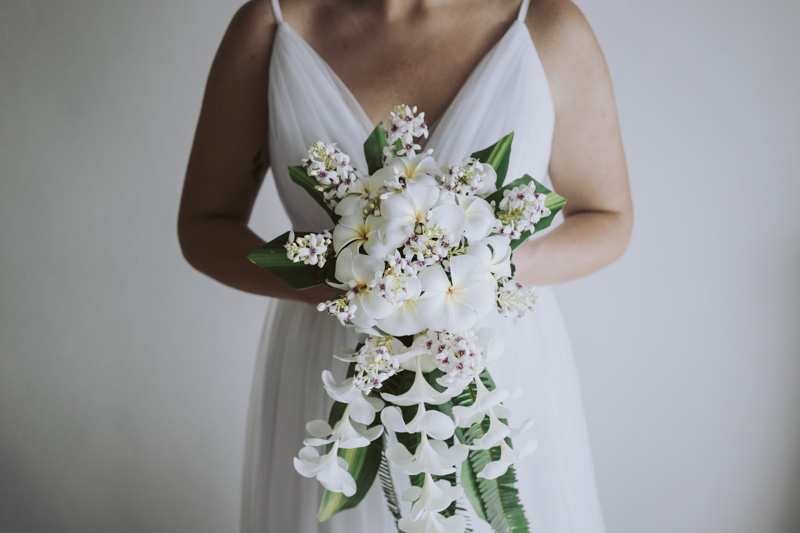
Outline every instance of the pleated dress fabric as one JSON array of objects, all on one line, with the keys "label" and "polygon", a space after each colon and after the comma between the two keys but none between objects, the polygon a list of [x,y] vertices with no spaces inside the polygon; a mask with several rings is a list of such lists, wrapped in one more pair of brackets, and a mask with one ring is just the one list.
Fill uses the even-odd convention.
[{"label": "pleated dress fabric", "polygon": [[[306,437],[305,423],[313,419],[326,418],[332,402],[321,385],[321,371],[331,368],[339,379],[343,378],[346,364],[331,357],[334,353],[353,349],[357,341],[354,330],[341,326],[337,320],[307,304],[269,300],[256,363],[249,408],[243,476],[241,533],[368,533],[397,531],[377,480],[361,504],[320,524],[315,517],[323,490],[316,480],[302,477],[294,470],[293,460]],[[599,502],[579,382],[569,338],[559,307],[550,287],[538,286],[536,310],[517,322],[493,314],[483,323],[496,328],[506,341],[505,353],[488,367],[498,386],[511,389],[522,386],[522,395],[507,402],[512,427],[530,417],[537,421],[526,436],[538,440],[538,449],[516,466],[519,494],[534,533],[605,533],[605,526]],[[555,119],[553,102],[542,65],[524,21],[528,0],[524,0],[517,19],[478,64],[443,115],[431,127],[425,148],[432,148],[437,163],[459,163],[472,152],[487,147],[510,132],[514,133],[507,181],[528,174],[552,189],[548,169]],[[292,183],[286,167],[298,164],[314,141],[336,142],[357,169],[367,169],[362,145],[375,126],[334,70],[282,19],[278,3],[272,0],[278,25],[271,58],[269,77],[269,149],[271,168],[281,201],[291,221],[292,230],[317,231],[331,227],[329,218],[300,187]],[[493,528],[477,518],[467,504],[474,532],[489,533]]]}]

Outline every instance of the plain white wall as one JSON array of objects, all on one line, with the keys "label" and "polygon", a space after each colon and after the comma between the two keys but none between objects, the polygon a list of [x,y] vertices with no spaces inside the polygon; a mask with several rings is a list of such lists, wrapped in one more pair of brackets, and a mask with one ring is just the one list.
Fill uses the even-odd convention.
[{"label": "plain white wall", "polygon": [[[210,61],[237,2],[167,2],[1,0],[0,13],[0,532],[232,532],[237,531],[245,414],[266,299],[225,288],[191,269],[181,258],[174,227],[182,177]],[[800,74],[798,64],[800,5],[790,0],[768,2],[589,0],[580,2],[602,43],[614,78],[637,211],[634,235],[626,256],[610,268],[556,289],[575,345],[602,500],[610,533],[787,533],[800,531],[800,265],[799,162]],[[285,223],[267,184],[259,200],[252,226],[265,238],[279,234]]]}]

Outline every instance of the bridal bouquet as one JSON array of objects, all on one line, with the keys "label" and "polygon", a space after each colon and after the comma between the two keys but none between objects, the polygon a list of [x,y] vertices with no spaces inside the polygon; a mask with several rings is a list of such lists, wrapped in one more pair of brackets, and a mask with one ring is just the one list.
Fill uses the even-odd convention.
[{"label": "bridal bouquet", "polygon": [[[489,328],[478,326],[491,312],[518,318],[533,309],[536,298],[532,290],[514,281],[513,250],[535,231],[546,228],[566,201],[527,175],[504,185],[514,132],[457,164],[438,165],[430,149],[422,153],[415,139],[428,134],[423,114],[402,104],[377,126],[364,144],[368,170],[363,174],[335,144],[314,143],[300,165],[289,167],[290,175],[330,215],[332,228],[308,233],[287,233],[247,256],[298,289],[325,283],[342,291],[317,307],[359,333],[360,343],[351,354],[336,356],[350,363],[346,379],[339,383],[328,369],[322,373],[322,384],[334,403],[327,421],[318,419],[307,423],[308,437],[295,460],[296,471],[305,477],[315,477],[326,488],[318,514],[320,522],[360,502],[376,478],[380,479],[389,508],[400,531],[462,533],[469,529],[459,498],[466,496],[479,518],[488,521],[497,532],[529,531],[516,488],[513,465],[536,448],[535,439],[518,446],[511,441],[531,427],[532,419],[515,428],[507,425],[508,409],[502,404],[511,392],[497,388],[485,367],[503,351],[503,340]],[[402,513],[389,466],[408,477],[410,486],[399,497],[410,503],[410,512]]]}]

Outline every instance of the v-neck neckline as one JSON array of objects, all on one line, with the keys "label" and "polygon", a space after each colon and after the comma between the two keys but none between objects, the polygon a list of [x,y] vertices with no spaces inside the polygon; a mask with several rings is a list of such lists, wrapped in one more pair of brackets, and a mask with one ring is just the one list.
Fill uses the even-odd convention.
[{"label": "v-neck neckline", "polygon": [[[440,116],[428,126],[429,134],[422,151],[424,151],[430,143],[436,128],[452,110],[457,102],[476,76],[482,71],[481,66],[492,54],[512,33],[516,26],[525,24],[516,17],[497,42],[484,54],[465,80]],[[371,121],[363,106],[354,95],[352,91],[330,65],[310,44],[285,21],[281,20],[277,26],[288,30],[297,37],[328,70],[340,87],[355,104],[360,115],[358,118],[365,131],[365,137],[371,133],[376,126]]]}]

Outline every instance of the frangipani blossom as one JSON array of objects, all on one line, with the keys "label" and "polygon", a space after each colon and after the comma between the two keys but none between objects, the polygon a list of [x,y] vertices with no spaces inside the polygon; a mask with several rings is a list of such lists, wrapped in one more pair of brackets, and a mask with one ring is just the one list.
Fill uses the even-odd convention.
[{"label": "frangipani blossom", "polygon": [[419,403],[417,412],[413,419],[407,423],[404,422],[401,410],[397,407],[389,406],[385,407],[381,412],[381,420],[385,427],[395,432],[408,433],[420,433],[424,432],[433,439],[444,440],[449,438],[454,435],[455,425],[452,419],[444,413],[437,411],[426,411],[424,403]]},{"label": "frangipani blossom", "polygon": [[386,220],[377,216],[369,215],[365,218],[360,214],[356,213],[340,219],[333,231],[333,243],[334,249],[337,254],[345,247],[352,244],[357,252],[363,247],[367,254],[379,258],[390,254],[396,247],[387,246],[381,239],[379,230],[386,224]]},{"label": "frangipani blossom", "polygon": [[297,472],[305,477],[315,477],[328,491],[344,493],[348,497],[354,495],[357,487],[354,478],[348,471],[348,463],[342,458],[338,456],[339,442],[335,442],[330,451],[321,457],[315,448],[307,446],[299,451],[298,457],[294,458],[294,465]]},{"label": "frangipani blossom", "polygon": [[386,451],[386,457],[402,472],[411,475],[418,474],[423,472],[435,475],[443,475],[454,473],[456,469],[467,457],[469,450],[465,445],[457,443],[450,447],[444,441],[431,439],[423,432],[415,453],[412,455],[402,443],[393,443]]},{"label": "frangipani blossom", "polygon": [[424,291],[417,310],[418,318],[430,329],[458,332],[470,329],[478,321],[479,317],[487,314],[495,309],[495,293],[496,285],[488,276],[488,271],[485,265],[475,257],[466,255],[451,257],[450,262],[450,279],[447,275],[441,265],[433,265],[420,272],[419,277]]},{"label": "frangipani blossom", "polygon": [[432,476],[426,472],[422,487],[412,486],[403,493],[402,499],[413,502],[410,518],[415,521],[419,520],[423,515],[424,512],[437,513],[449,507],[451,503],[460,497],[464,492],[463,488],[459,486],[453,486],[445,480],[441,480],[434,482]]},{"label": "frangipani blossom", "polygon": [[492,235],[480,241],[470,245],[467,255],[475,257],[481,260],[486,266],[489,272],[497,277],[509,277],[512,275],[511,268],[511,257],[512,251],[508,237],[501,235]]},{"label": "frangipani blossom", "polygon": [[513,449],[503,440],[500,441],[501,455],[499,461],[493,461],[485,465],[481,472],[477,474],[477,477],[487,479],[496,479],[505,473],[510,465],[516,463],[535,451],[538,445],[538,441],[532,439],[523,444],[519,452]]},{"label": "frangipani blossom", "polygon": [[334,286],[351,291],[351,301],[357,306],[352,320],[353,324],[359,327],[366,328],[374,325],[377,318],[382,318],[392,311],[393,306],[382,297],[380,291],[376,288],[378,276],[384,271],[384,261],[375,257],[356,253],[353,246],[342,249],[338,254],[335,269],[335,277],[341,283]]},{"label": "frangipani blossom", "polygon": [[384,188],[384,177],[379,175],[373,174],[374,175],[359,176],[349,187],[347,195],[339,201],[334,210],[336,214],[342,217],[348,216],[356,214],[361,214],[366,207],[379,196]]},{"label": "frangipani blossom", "polygon": [[470,196],[459,194],[457,197],[460,208],[465,212],[466,218],[465,236],[471,243],[482,240],[490,234],[494,226],[495,219],[494,210],[486,200],[476,196]]},{"label": "frangipani blossom", "polygon": [[411,156],[397,157],[393,158],[389,164],[375,172],[376,176],[380,175],[385,182],[389,182],[399,188],[400,183],[397,183],[397,178],[403,178],[406,183],[413,182],[423,183],[436,186],[435,176],[441,172],[440,168],[431,154],[431,150]]},{"label": "frangipani blossom", "polygon": [[378,425],[372,427],[350,420],[348,405],[339,422],[332,428],[323,420],[314,420],[307,423],[306,428],[311,437],[304,440],[304,446],[319,446],[338,441],[340,449],[362,448],[382,435],[384,426]]},{"label": "frangipani blossom", "polygon": [[[435,224],[446,232],[453,234],[456,240],[460,239],[467,216],[453,204],[449,203],[437,204],[440,194],[440,190],[437,186],[416,182],[407,183],[406,189],[399,193],[390,195],[381,202],[381,216],[390,221],[384,231],[394,228],[404,233],[407,238],[414,235],[417,224]],[[392,239],[384,238],[386,243]]]},{"label": "frangipani blossom", "polygon": [[398,525],[401,532],[408,533],[464,533],[465,529],[465,521],[463,516],[458,514],[450,517],[445,517],[439,513],[427,512],[418,520],[414,521],[408,517],[404,517],[399,520]]},{"label": "frangipani blossom", "polygon": [[341,383],[337,383],[329,370],[324,370],[322,374],[323,383],[327,393],[334,400],[347,404],[349,407],[348,411],[351,418],[355,421],[364,424],[371,424],[375,417],[375,413],[384,407],[384,402],[377,398],[371,396],[367,396],[361,391],[353,386],[353,378],[347,378]]}]

